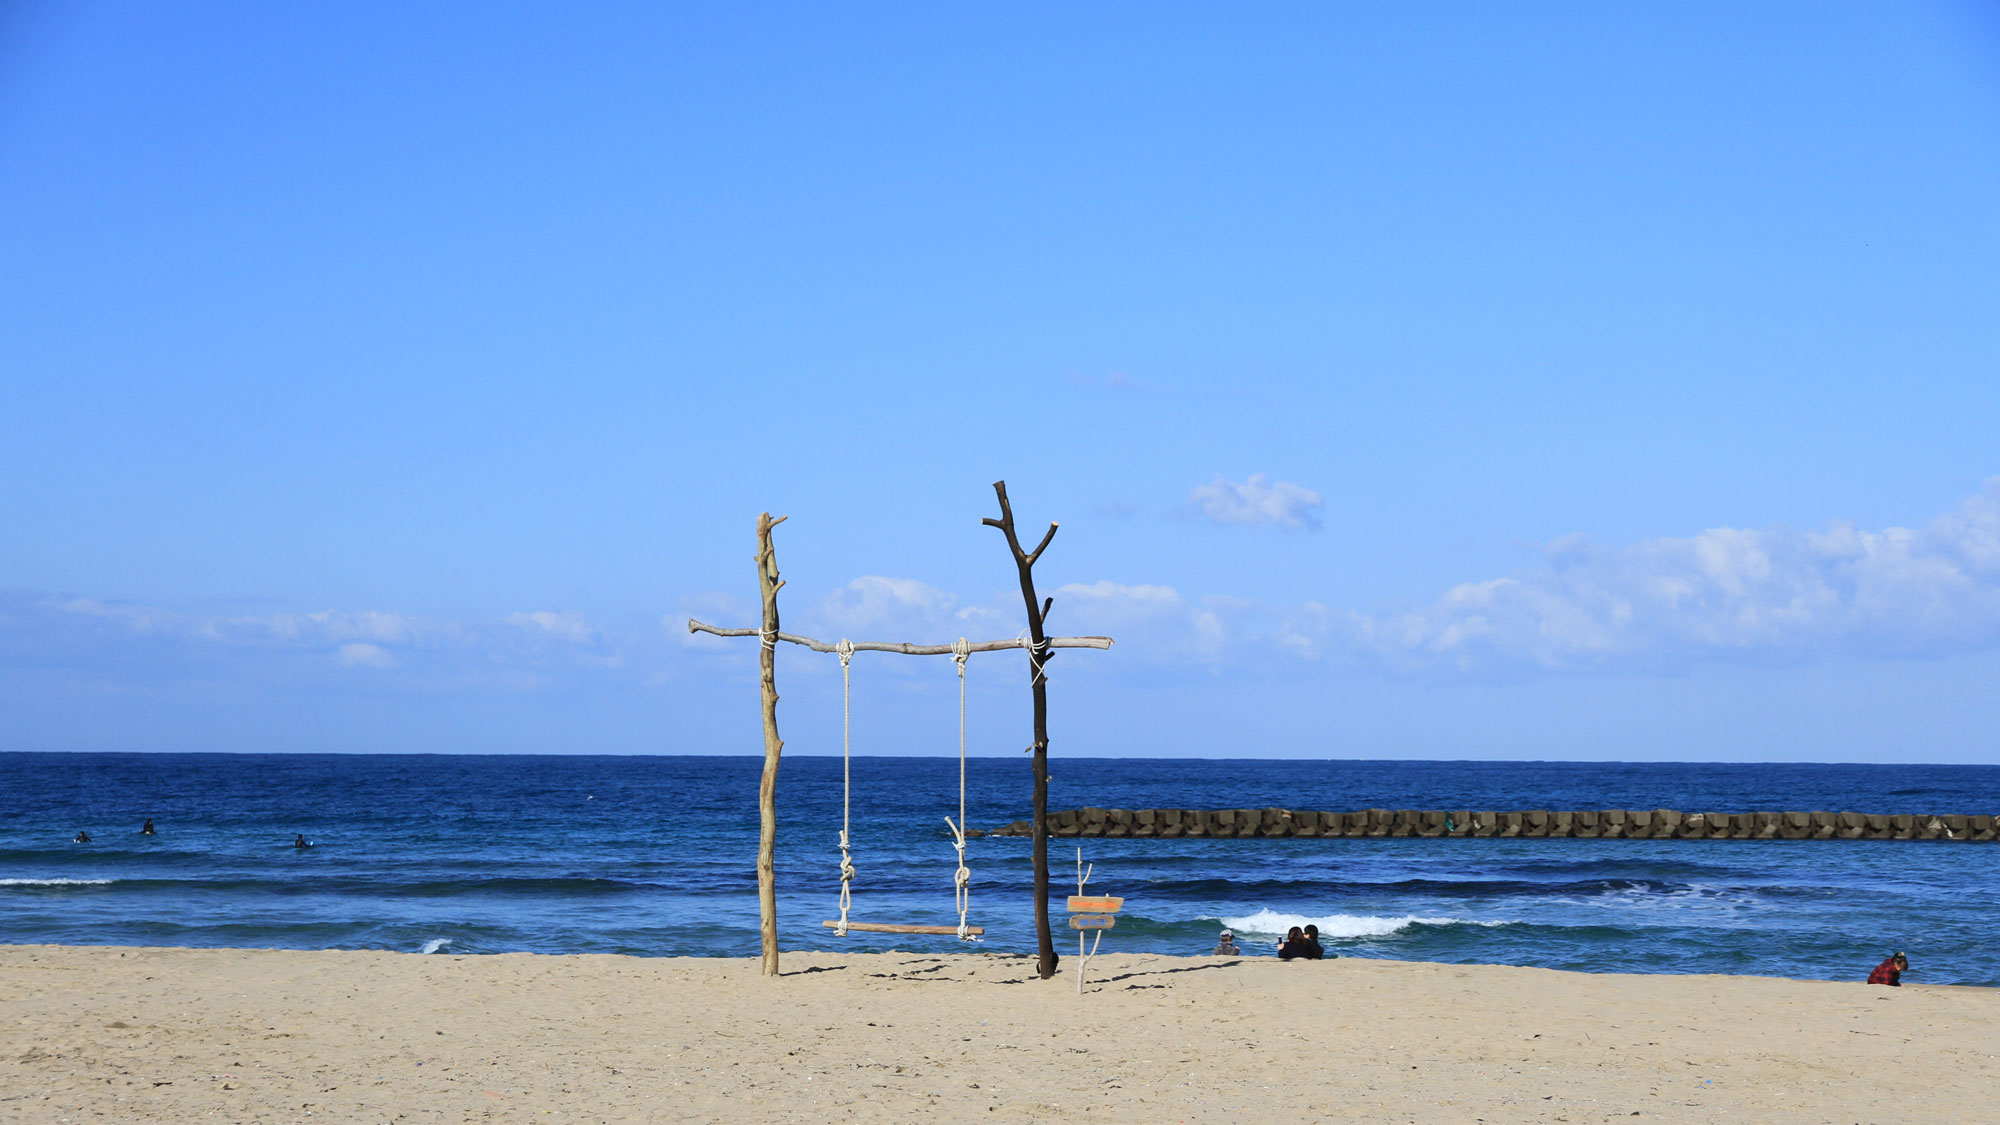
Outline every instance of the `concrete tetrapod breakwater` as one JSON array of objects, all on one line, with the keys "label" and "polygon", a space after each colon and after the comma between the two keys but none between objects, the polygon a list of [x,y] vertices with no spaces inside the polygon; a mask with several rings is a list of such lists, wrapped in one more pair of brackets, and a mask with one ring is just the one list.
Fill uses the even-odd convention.
[{"label": "concrete tetrapod breakwater", "polygon": [[[1853,812],[1682,812],[1670,809],[1550,811],[1411,810],[1301,811],[1277,808],[1207,810],[1086,808],[1048,813],[1048,834],[1060,837],[1250,838],[1483,837],[1685,839],[1859,839],[1993,842],[2000,833],[2000,818],[1993,815],[1876,814]],[[1031,836],[1033,821],[1021,820],[985,833],[994,836]]]}]

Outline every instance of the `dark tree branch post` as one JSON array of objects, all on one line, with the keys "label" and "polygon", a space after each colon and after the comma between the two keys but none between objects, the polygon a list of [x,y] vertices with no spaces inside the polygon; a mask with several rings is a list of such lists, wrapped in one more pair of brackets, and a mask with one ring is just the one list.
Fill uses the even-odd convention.
[{"label": "dark tree branch post", "polygon": [[760,838],[757,862],[763,975],[777,977],[780,971],[775,899],[776,786],[783,743],[778,732],[776,707],[779,698],[775,686],[775,645],[780,627],[776,595],[784,583],[780,580],[772,540],[772,529],[787,517],[772,518],[768,512],[759,515],[757,562],[762,609],[760,665],[765,758],[759,793]]},{"label": "dark tree branch post", "polygon": [[1047,704],[1045,666],[1053,654],[1043,629],[1053,598],[1038,602],[1031,569],[1053,538],[1058,526],[1054,521],[1033,551],[1024,552],[1018,539],[1004,480],[994,484],[1001,512],[1000,519],[983,518],[982,523],[1002,530],[1016,564],[1028,621],[1030,641],[1028,648],[1029,668],[1033,701],[1033,864],[1036,925],[1039,951],[1038,971],[1042,980],[1055,977],[1060,960],[1054,948],[1048,913],[1049,873],[1047,850]]}]

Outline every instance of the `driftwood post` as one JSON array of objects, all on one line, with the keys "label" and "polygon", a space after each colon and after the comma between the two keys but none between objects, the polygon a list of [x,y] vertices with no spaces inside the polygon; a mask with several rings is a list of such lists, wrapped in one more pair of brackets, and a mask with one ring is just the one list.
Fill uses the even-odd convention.
[{"label": "driftwood post", "polygon": [[1043,629],[1053,598],[1038,603],[1031,569],[1052,539],[1058,526],[1054,521],[1035,549],[1024,552],[1017,536],[1004,481],[994,483],[1001,511],[1000,519],[984,518],[981,523],[1002,530],[1016,564],[1029,626],[1028,658],[1033,698],[1033,874],[1038,951],[1038,973],[1043,980],[1055,976],[1059,962],[1053,943],[1048,911],[1049,873],[1047,850],[1047,704],[1045,666],[1053,654]]},{"label": "driftwood post", "polygon": [[759,515],[757,560],[762,609],[760,667],[765,757],[759,793],[760,837],[757,865],[763,976],[778,976],[780,969],[775,897],[776,786],[783,743],[778,731],[776,707],[779,698],[775,686],[775,642],[780,630],[776,595],[784,583],[780,580],[772,540],[772,529],[787,517],[773,519],[768,512]]}]

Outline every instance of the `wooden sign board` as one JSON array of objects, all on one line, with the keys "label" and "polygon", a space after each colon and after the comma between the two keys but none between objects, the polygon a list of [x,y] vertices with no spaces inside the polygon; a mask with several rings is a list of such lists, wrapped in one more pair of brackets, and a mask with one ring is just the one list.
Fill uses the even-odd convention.
[{"label": "wooden sign board", "polygon": [[1114,927],[1116,920],[1114,916],[1103,914],[1083,914],[1072,916],[1069,920],[1069,927],[1076,930],[1102,930]]},{"label": "wooden sign board", "polygon": [[1121,897],[1105,897],[1073,895],[1067,898],[1067,910],[1073,913],[1091,913],[1114,914],[1122,908],[1123,901]]}]

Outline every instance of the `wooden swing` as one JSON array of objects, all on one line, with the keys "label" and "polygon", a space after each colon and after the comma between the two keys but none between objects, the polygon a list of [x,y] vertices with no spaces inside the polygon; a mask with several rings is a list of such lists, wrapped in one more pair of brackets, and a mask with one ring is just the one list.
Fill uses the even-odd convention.
[{"label": "wooden swing", "polygon": [[851,880],[855,870],[850,854],[851,760],[851,697],[850,662],[856,647],[844,638],[835,648],[841,662],[843,677],[843,826],[838,836],[841,855],[840,918],[821,923],[840,937],[852,931],[933,935],[953,935],[964,941],[977,941],[984,935],[984,928],[968,924],[970,871],[965,862],[966,788],[966,703],[965,672],[972,645],[963,637],[950,647],[960,685],[959,817],[955,823],[949,815],[944,818],[952,833],[958,862],[954,878],[956,907],[959,917],[958,926],[913,924],[852,922],[848,917],[851,901]]},{"label": "wooden swing", "polygon": [[[1109,649],[1114,643],[1110,636],[1050,637],[1044,632],[1053,599],[1037,597],[1031,570],[1057,533],[1055,522],[1032,550],[1024,548],[1017,536],[1004,480],[993,483],[1000,510],[999,518],[985,517],[980,523],[1002,531],[1019,576],[1029,627],[1017,638],[947,646],[892,642],[852,642],[847,648],[927,656],[1022,649],[1028,652],[1034,708],[1034,738],[1026,749],[1033,754],[1035,841],[1032,856],[1035,898],[1033,906],[1040,952],[1039,973],[1045,979],[1054,974],[1056,962],[1048,919],[1045,815],[1047,786],[1046,664],[1054,648]],[[755,560],[762,611],[761,626],[754,628],[724,628],[691,619],[686,623],[690,632],[737,638],[758,637],[764,760],[758,803],[761,822],[756,863],[762,975],[777,976],[780,972],[775,859],[777,831],[776,794],[780,759],[784,743],[778,732],[775,651],[780,641],[822,652],[839,651],[833,644],[781,631],[777,594],[782,587],[771,532],[785,518],[759,514]],[[849,924],[830,928],[920,933],[930,931],[972,934],[961,909],[961,928]],[[967,876],[962,863],[964,804],[961,793],[960,825],[953,825],[961,848],[960,876]],[[961,782],[963,788],[963,733],[961,729]],[[965,884],[960,884],[961,908]]]}]

